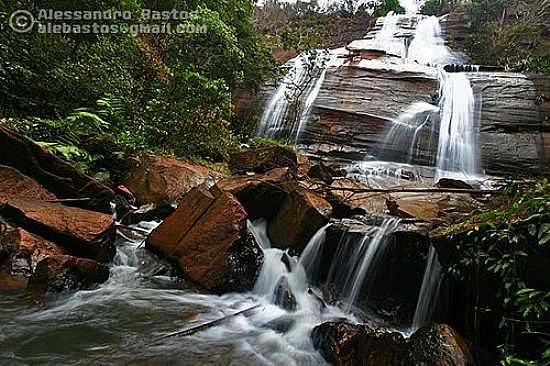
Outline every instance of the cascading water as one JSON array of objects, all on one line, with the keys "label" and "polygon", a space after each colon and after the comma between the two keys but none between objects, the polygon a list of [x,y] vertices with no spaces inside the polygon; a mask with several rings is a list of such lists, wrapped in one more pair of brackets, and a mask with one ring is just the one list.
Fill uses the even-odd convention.
[{"label": "cascading water", "polygon": [[432,320],[433,315],[438,302],[441,282],[441,266],[438,259],[435,247],[431,246],[429,250],[427,262],[423,278],[420,292],[415,311],[411,329],[413,332],[423,326],[429,324]]},{"label": "cascading water", "polygon": [[441,33],[441,28],[439,18],[431,16],[421,20],[417,25],[415,35],[408,49],[408,58],[416,61],[422,64],[439,65],[460,63],[459,58],[447,47]]},{"label": "cascading water", "polygon": [[257,136],[276,137],[283,127],[290,105],[290,98],[296,89],[302,87],[302,84],[307,81],[307,73],[304,56],[298,56],[287,63],[289,70],[287,74],[281,81],[275,92],[271,97],[263,112],[257,131]]},{"label": "cascading water", "polygon": [[386,240],[387,235],[397,228],[400,219],[392,218],[387,218],[383,223],[374,236],[371,241],[363,241],[362,245],[367,247],[361,250],[365,252],[360,257],[356,273],[354,273],[352,282],[346,288],[345,292],[347,305],[346,310],[349,311],[359,298],[359,294],[365,285],[365,282],[374,271],[381,257],[383,256],[387,241]]},{"label": "cascading water", "polygon": [[346,51],[343,49],[328,50],[328,54],[320,57],[318,61],[318,67],[322,70],[317,80],[307,95],[298,123],[295,135],[295,144],[299,143],[302,134],[311,116],[313,105],[317,98],[327,74],[329,68],[338,66],[343,64],[343,57]]},{"label": "cascading water", "polygon": [[437,157],[437,163],[436,180],[445,177],[455,177],[466,180],[474,179],[479,173],[479,154],[477,140],[477,127],[475,121],[475,100],[473,90],[466,74],[462,73],[446,73],[441,67],[439,71],[440,93],[440,124]]},{"label": "cascading water", "polygon": [[395,151],[402,155],[406,154],[407,158],[407,163],[412,163],[413,159],[418,155],[419,147],[419,136],[421,131],[429,122],[434,123],[434,114],[439,112],[439,108],[431,104],[424,102],[416,102],[411,105],[404,111],[393,121],[390,129],[386,134],[382,147],[382,154],[387,155],[389,151]]}]

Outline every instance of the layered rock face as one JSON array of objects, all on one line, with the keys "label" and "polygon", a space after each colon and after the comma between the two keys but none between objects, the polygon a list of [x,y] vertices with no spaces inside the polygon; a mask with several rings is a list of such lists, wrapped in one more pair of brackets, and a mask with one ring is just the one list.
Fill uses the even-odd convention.
[{"label": "layered rock face", "polygon": [[[386,133],[390,130],[393,120],[412,103],[419,102],[437,103],[438,79],[431,73],[368,70],[354,65],[337,69],[330,69],[314,106],[313,116],[304,133],[303,144],[310,145],[314,153],[357,160],[362,160],[371,156],[378,157],[384,150],[384,160],[408,162],[408,146],[385,145]],[[473,90],[479,101],[479,143],[482,168],[491,174],[536,174],[549,166],[547,122],[547,113],[544,100],[550,93],[548,84],[521,74],[480,72],[468,74]],[[437,153],[437,146],[422,143],[416,163],[428,164]],[[426,141],[430,129],[426,127],[419,141]]]}]

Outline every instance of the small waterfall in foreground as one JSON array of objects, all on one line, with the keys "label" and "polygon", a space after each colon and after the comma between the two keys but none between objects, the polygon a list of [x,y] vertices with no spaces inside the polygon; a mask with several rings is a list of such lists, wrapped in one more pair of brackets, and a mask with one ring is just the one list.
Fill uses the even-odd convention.
[{"label": "small waterfall in foreground", "polygon": [[319,269],[321,257],[323,246],[325,242],[326,236],[326,231],[330,224],[329,223],[317,231],[317,233],[312,237],[300,256],[298,261],[298,265],[302,267],[304,270],[308,280],[312,283],[314,281]]},{"label": "small waterfall in foreground", "polygon": [[433,314],[437,305],[439,297],[439,293],[441,282],[441,266],[438,259],[435,247],[430,246],[427,262],[423,278],[420,292],[416,307],[412,324],[412,331],[415,331],[421,327],[429,324],[432,320]]},{"label": "small waterfall in foreground", "polygon": [[475,100],[473,90],[466,74],[460,73],[447,73],[439,68],[440,120],[439,139],[438,143],[436,180],[445,177],[459,177],[467,180],[476,176],[479,172],[479,148],[477,142],[477,132],[475,120]]},{"label": "small waterfall in foreground", "polygon": [[[373,238],[369,241],[364,253],[359,260],[359,266],[357,269],[350,287],[348,287],[346,299],[347,303],[348,312],[358,299],[360,292],[369,276],[373,274],[379,260],[384,253],[386,246],[386,236],[393,231],[394,231],[399,223],[399,219],[393,218],[387,218],[377,231]],[[364,241],[362,245],[366,245]]]},{"label": "small waterfall in foreground", "polygon": [[284,126],[285,120],[290,106],[289,97],[297,87],[300,87],[307,79],[307,75],[304,57],[298,56],[287,63],[290,67],[288,73],[281,81],[279,85],[264,109],[257,131],[257,136],[276,137],[277,135]]},{"label": "small waterfall in foreground", "polygon": [[416,61],[422,64],[438,65],[460,63],[460,61],[456,55],[445,45],[445,41],[442,36],[439,18],[434,16],[430,16],[421,20],[417,26],[415,35],[408,49],[408,58]]}]

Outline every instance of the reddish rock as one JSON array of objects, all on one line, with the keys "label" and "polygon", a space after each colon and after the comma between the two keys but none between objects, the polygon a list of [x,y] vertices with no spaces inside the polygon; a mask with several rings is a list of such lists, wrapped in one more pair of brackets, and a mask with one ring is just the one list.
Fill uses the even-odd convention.
[{"label": "reddish rock", "polygon": [[4,250],[0,249],[0,252],[3,252],[11,274],[15,275],[30,276],[34,271],[38,262],[50,255],[60,255],[65,254],[64,250],[54,243],[29,232],[21,228],[15,228],[10,225],[3,223],[0,235],[0,248],[4,248]]},{"label": "reddish rock", "polygon": [[295,179],[290,173],[288,168],[275,168],[263,174],[257,174],[250,176],[233,176],[223,179],[217,183],[216,187],[221,190],[229,192],[236,196],[240,202],[245,208],[251,220],[263,217],[267,219],[273,218],[278,211],[287,195],[292,191],[296,189],[297,183]]},{"label": "reddish rock", "polygon": [[195,188],[183,197],[177,210],[160,225],[147,239],[147,247],[172,260],[187,278],[198,284],[207,290],[219,293],[224,292],[249,290],[253,287],[262,259],[261,251],[246,226],[247,215],[245,210],[233,195],[219,190],[213,194],[200,188]]},{"label": "reddish rock", "polygon": [[190,163],[171,157],[156,156],[148,154],[144,154],[138,158],[139,162],[138,166],[129,171],[126,178],[123,183],[135,196],[138,205],[142,205],[150,203],[159,204],[164,201],[171,202],[178,201],[182,196],[193,188],[204,184],[209,187],[222,177],[220,174],[204,166]]},{"label": "reddish rock", "polygon": [[297,154],[298,168],[298,175],[302,177],[307,175],[311,167],[311,163],[308,156],[306,155],[301,154]]},{"label": "reddish rock", "polygon": [[289,148],[277,146],[269,146],[236,153],[230,155],[229,168],[232,174],[246,174],[247,172],[264,173],[275,168],[289,168],[290,172],[295,175],[297,173],[298,165],[297,157],[295,152]]},{"label": "reddish rock", "polygon": [[268,233],[274,247],[283,248],[281,249],[291,248],[299,252],[306,246],[310,238],[323,226],[327,223],[332,211],[332,207],[329,202],[312,192],[300,189],[294,191],[287,195],[281,207],[274,218],[270,223],[268,229]]},{"label": "reddish rock", "polygon": [[114,192],[109,188],[93,178],[81,172],[72,166],[28,139],[0,125],[0,160],[0,164],[13,167],[29,177],[34,179],[46,189],[54,194],[59,198],[91,198],[80,202],[75,202],[79,207],[106,212],[111,212],[110,202],[114,197]]},{"label": "reddish rock", "polygon": [[90,259],[79,258],[67,255],[58,255],[48,257],[39,262],[34,273],[30,278],[28,287],[33,295],[38,296],[48,292],[58,292],[74,290],[90,289],[106,281],[109,277],[109,271],[108,267],[94,260]]},{"label": "reddish rock", "polygon": [[135,198],[133,194],[126,186],[122,185],[118,185],[115,190],[116,193],[122,196],[127,200],[130,202],[134,202],[135,200]]},{"label": "reddish rock", "polygon": [[386,199],[386,205],[388,210],[391,215],[403,218],[412,218],[427,221],[432,221],[438,219],[440,209],[438,203],[428,198],[412,198],[392,199]]},{"label": "reddish rock", "polygon": [[12,222],[39,236],[57,243],[74,255],[96,259],[102,261],[108,260],[114,255],[115,223],[112,215],[104,214],[73,207],[69,207],[54,203],[16,198],[8,201],[1,210],[2,215]]},{"label": "reddish rock", "polygon": [[335,169],[327,165],[322,162],[315,165],[310,168],[308,172],[308,177],[318,179],[329,185],[334,181],[335,177],[338,177],[342,175],[342,172]]},{"label": "reddish rock", "polygon": [[57,198],[54,194],[50,192],[42,186],[35,180],[23,174],[18,170],[8,166],[0,165],[0,190],[0,203],[4,203],[9,199],[15,197],[20,197],[44,200],[53,200]]},{"label": "reddish rock", "polygon": [[470,366],[474,365],[472,357],[462,338],[450,326],[437,324],[430,327],[420,329],[408,339],[397,333],[373,331],[364,325],[341,322],[326,322],[314,328],[311,335],[314,346],[328,362],[336,366],[415,366],[420,365],[443,366]]}]

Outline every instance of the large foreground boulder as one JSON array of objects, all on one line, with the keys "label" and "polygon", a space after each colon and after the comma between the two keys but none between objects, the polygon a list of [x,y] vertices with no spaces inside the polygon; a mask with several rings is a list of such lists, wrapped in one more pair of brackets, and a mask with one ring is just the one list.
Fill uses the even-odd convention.
[{"label": "large foreground boulder", "polygon": [[269,146],[236,153],[230,155],[229,168],[232,174],[245,174],[249,172],[259,173],[263,173],[275,168],[288,168],[295,175],[298,169],[298,160],[295,152],[289,148],[278,146]]},{"label": "large foreground boulder", "polygon": [[152,203],[157,205],[163,202],[174,202],[179,200],[182,196],[193,188],[203,184],[209,187],[222,177],[220,174],[204,166],[191,163],[171,157],[165,157],[145,154],[137,158],[137,163],[135,167],[128,172],[122,184],[126,187],[135,195],[138,205],[142,205]]},{"label": "large foreground boulder", "polygon": [[11,198],[16,197],[32,198],[42,200],[54,200],[58,197],[46,189],[35,180],[23,174],[16,169],[5,165],[0,165],[0,203],[5,202]]},{"label": "large foreground boulder", "polygon": [[48,292],[55,293],[70,290],[75,290],[90,289],[107,280],[109,276],[109,271],[108,267],[91,259],[79,258],[67,255],[58,255],[48,257],[39,262],[35,271],[29,281],[29,289],[33,295],[38,296]]},{"label": "large foreground boulder", "polygon": [[95,179],[81,172],[72,166],[30,140],[0,125],[0,160],[0,164],[15,168],[25,175],[36,180],[46,189],[54,194],[59,198],[87,198],[73,204],[89,209],[105,212],[111,212],[110,202],[115,195],[112,190]]},{"label": "large foreground boulder", "polygon": [[2,215],[12,223],[49,241],[55,242],[73,255],[95,259],[101,261],[109,260],[115,253],[114,242],[116,232],[114,219],[111,215],[43,201],[19,198],[14,198],[5,203],[0,209]]},{"label": "large foreground boulder", "polygon": [[287,195],[276,215],[269,225],[268,229],[268,233],[274,247],[283,249],[290,248],[297,252],[301,252],[315,233],[323,226],[327,223],[332,212],[332,207],[329,202],[313,192],[306,190],[298,189]]},{"label": "large foreground boulder", "polygon": [[146,243],[146,247],[173,261],[185,277],[207,290],[217,293],[236,291],[244,291],[252,289],[263,259],[263,255],[254,238],[247,228],[247,212],[234,196],[215,188],[212,193],[201,188],[195,188],[183,197],[176,211],[163,222],[149,237]]},{"label": "large foreground boulder", "polygon": [[468,348],[462,338],[449,326],[436,324],[430,327],[422,328],[416,332],[408,339],[397,333],[373,331],[365,325],[342,322],[326,322],[314,328],[311,335],[314,346],[327,361],[337,366],[416,366],[420,365],[431,366],[473,366],[474,362]]}]

